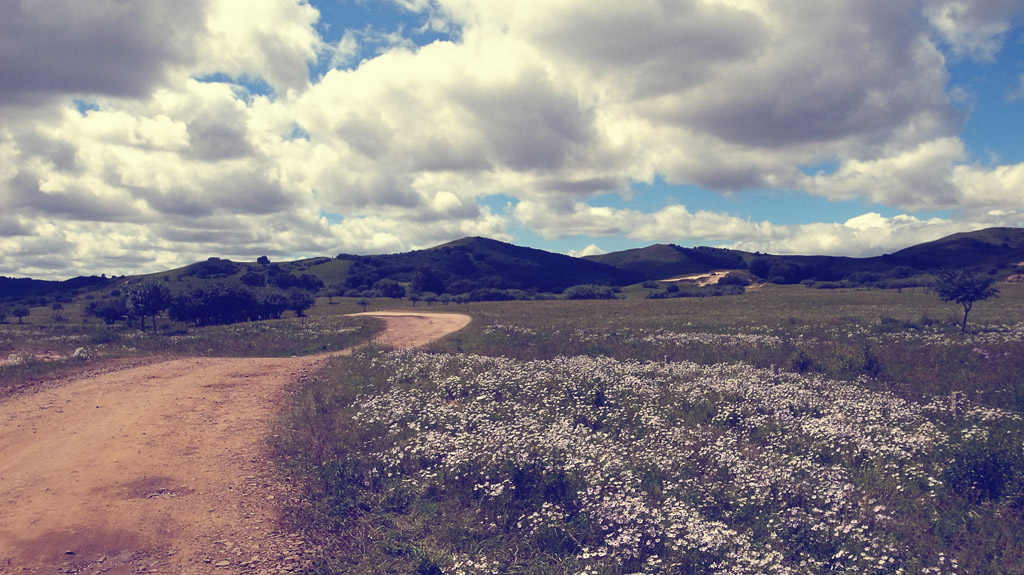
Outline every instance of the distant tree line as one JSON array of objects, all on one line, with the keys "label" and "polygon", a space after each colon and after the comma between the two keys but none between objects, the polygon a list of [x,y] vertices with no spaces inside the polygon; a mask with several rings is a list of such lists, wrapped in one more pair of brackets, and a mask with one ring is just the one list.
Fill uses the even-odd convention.
[{"label": "distant tree line", "polygon": [[901,290],[905,288],[926,287],[931,285],[935,271],[921,270],[907,266],[896,266],[888,269],[876,271],[858,271],[844,275],[826,262],[799,262],[780,256],[760,256],[750,261],[749,270],[751,274],[769,283],[780,284],[799,284],[818,289],[851,289],[860,288],[893,289]]},{"label": "distant tree line", "polygon": [[126,286],[123,295],[90,302],[86,308],[86,313],[111,325],[119,321],[124,321],[131,325],[137,321],[145,332],[147,319],[156,331],[156,318],[165,311],[171,320],[199,326],[218,325],[281,318],[285,311],[292,310],[300,317],[315,304],[315,297],[309,289],[293,288],[284,291],[267,288],[252,288],[237,282],[213,283],[173,296],[165,283],[153,280],[145,280]]},{"label": "distant tree line", "polygon": [[715,297],[733,295],[742,295],[745,291],[745,287],[738,285],[681,286],[676,283],[672,283],[667,286],[665,290],[649,293],[646,299],[664,299],[687,298]]}]

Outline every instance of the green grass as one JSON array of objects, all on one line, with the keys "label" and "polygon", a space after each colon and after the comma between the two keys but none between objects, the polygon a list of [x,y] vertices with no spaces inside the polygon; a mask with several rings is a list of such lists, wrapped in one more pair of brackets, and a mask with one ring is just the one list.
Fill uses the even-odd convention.
[{"label": "green grass", "polygon": [[[1024,286],[1002,285],[1002,297],[976,304],[965,336],[956,326],[960,310],[924,292],[830,291],[771,285],[743,296],[687,300],[560,301],[477,303],[447,308],[474,316],[474,323],[422,353],[367,352],[336,360],[301,392],[279,426],[277,452],[305,482],[307,496],[291,510],[291,519],[324,549],[317,568],[324,573],[937,573],[1012,574],[1024,561],[1024,328]],[[955,412],[949,407],[953,390],[964,395]]]},{"label": "green grass", "polygon": [[335,351],[366,342],[381,329],[382,324],[370,318],[344,317],[359,310],[356,305],[328,305],[325,299],[323,304],[313,308],[311,316],[198,328],[161,320],[157,334],[121,324],[109,327],[94,319],[85,320],[81,315],[81,304],[66,304],[62,321],[55,320],[49,308],[35,308],[23,323],[9,322],[0,327],[0,388],[21,388],[37,380],[84,367],[94,362],[110,359],[167,355],[236,357],[285,357]]}]

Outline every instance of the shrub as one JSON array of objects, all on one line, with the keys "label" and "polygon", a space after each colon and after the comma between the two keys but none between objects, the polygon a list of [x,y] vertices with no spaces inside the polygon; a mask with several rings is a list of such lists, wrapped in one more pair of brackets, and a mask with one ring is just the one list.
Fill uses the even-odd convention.
[{"label": "shrub", "polygon": [[606,286],[586,284],[567,287],[563,292],[564,299],[577,300],[617,299],[613,288]]},{"label": "shrub", "polygon": [[86,307],[85,313],[90,316],[99,318],[107,325],[111,325],[119,321],[126,319],[128,315],[128,308],[123,298],[112,299],[90,302]]}]

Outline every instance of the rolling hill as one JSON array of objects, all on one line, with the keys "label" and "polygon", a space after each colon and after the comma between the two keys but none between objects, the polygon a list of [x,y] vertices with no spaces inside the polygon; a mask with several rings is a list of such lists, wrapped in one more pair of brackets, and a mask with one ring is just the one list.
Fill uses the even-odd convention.
[{"label": "rolling hill", "polygon": [[909,247],[894,253],[887,257],[889,261],[919,269],[947,267],[965,267],[1002,269],[1024,261],[1024,228],[986,228],[979,231],[955,234],[941,239]]},{"label": "rolling hill", "polygon": [[[459,294],[480,288],[503,289],[559,293],[568,287],[581,284],[620,286],[632,284],[643,280],[643,276],[632,271],[601,263],[479,237],[468,237],[428,249],[404,253],[376,256],[358,256],[339,254],[338,259],[351,259],[353,263],[345,282],[347,288],[361,288],[385,278],[404,283],[418,280],[430,283],[428,292]],[[425,273],[437,278],[424,278]]]},{"label": "rolling hill", "polygon": [[1015,271],[1017,263],[1024,262],[1024,228],[990,228],[983,230],[956,234],[934,241],[911,246],[891,254],[864,258],[812,255],[787,256],[760,254],[717,248],[684,248],[673,245],[653,245],[649,247],[586,257],[592,261],[608,264],[643,275],[648,279],[664,279],[678,275],[719,270],[756,268],[760,264],[784,266],[797,269],[801,277],[823,281],[836,281],[857,273],[884,274],[898,268],[908,268],[919,273],[945,268],[965,267],[1007,275]]},{"label": "rolling hill", "polygon": [[898,277],[931,272],[943,268],[967,267],[1005,277],[1019,270],[1016,264],[1024,262],[1024,228],[992,228],[957,234],[876,257],[860,258],[810,255],[781,256],[707,247],[686,248],[666,243],[584,258],[577,258],[480,237],[468,237],[423,250],[372,256],[344,254],[285,262],[235,262],[214,257],[180,268],[134,278],[79,277],[59,282],[17,278],[0,277],[0,301],[16,301],[28,298],[65,298],[98,290],[110,290],[139,277],[147,277],[167,282],[173,293],[191,289],[212,281],[240,281],[248,285],[275,286],[284,289],[296,286],[317,287],[325,294],[338,295],[373,289],[382,279],[424,292],[466,294],[479,290],[512,290],[535,293],[559,293],[569,287],[584,284],[619,287],[682,275],[720,270],[747,270],[766,280],[792,284],[806,279],[834,282],[862,274]]},{"label": "rolling hill", "polygon": [[700,273],[714,270],[737,269],[747,269],[749,260],[754,254],[732,250],[706,247],[686,248],[671,244],[656,244],[647,247],[585,257],[589,261],[610,265],[632,272],[646,279],[663,279],[686,274]]}]

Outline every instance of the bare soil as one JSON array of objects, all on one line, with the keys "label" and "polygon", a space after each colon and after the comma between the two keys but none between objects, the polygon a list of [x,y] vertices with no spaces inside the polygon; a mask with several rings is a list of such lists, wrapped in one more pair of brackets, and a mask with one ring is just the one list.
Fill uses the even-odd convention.
[{"label": "bare soil", "polygon": [[[273,421],[292,387],[321,370],[329,355],[281,359],[183,358],[96,370],[58,385],[40,386],[38,391],[17,395],[0,403],[0,574],[71,573],[96,574],[300,573],[308,567],[315,550],[298,534],[286,531],[280,521],[281,505],[297,495],[289,478],[278,475],[269,459],[267,440]],[[398,348],[419,347],[464,327],[471,320],[467,315],[389,313],[359,314],[383,316],[386,326],[378,342]]]},{"label": "bare soil", "polygon": [[657,280],[664,283],[673,282],[690,282],[702,287],[717,284],[720,280],[730,273],[729,269],[709,272],[685,275],[667,279]]}]

